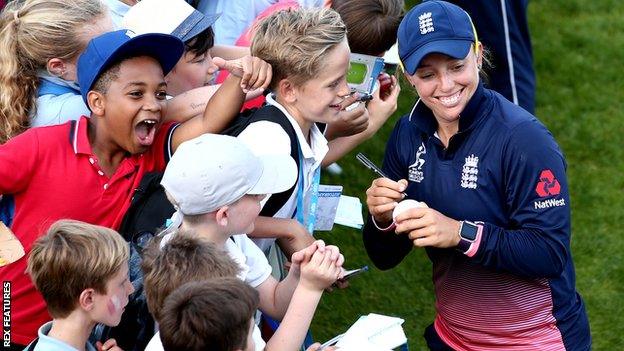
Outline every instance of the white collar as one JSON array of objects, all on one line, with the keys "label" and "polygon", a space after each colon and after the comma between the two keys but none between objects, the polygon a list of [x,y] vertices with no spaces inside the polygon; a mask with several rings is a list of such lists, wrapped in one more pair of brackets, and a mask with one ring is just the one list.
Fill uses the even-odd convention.
[{"label": "white collar", "polygon": [[328,143],[325,137],[316,124],[317,123],[312,123],[310,130],[310,143],[309,145],[299,125],[292,115],[287,111],[285,107],[278,103],[275,99],[273,94],[268,94],[266,97],[267,104],[277,107],[288,119],[295,131],[300,145],[303,157],[306,159],[314,158],[318,162],[322,161],[328,151]]}]

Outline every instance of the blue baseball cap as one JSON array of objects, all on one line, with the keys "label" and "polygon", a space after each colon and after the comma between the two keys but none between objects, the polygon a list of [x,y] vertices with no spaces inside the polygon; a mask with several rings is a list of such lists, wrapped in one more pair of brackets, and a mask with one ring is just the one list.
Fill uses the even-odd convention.
[{"label": "blue baseball cap", "polygon": [[92,88],[99,76],[107,69],[113,65],[127,58],[142,56],[152,57],[159,62],[165,76],[177,63],[184,51],[184,45],[181,40],[171,35],[155,33],[136,35],[131,30],[119,30],[109,32],[94,38],[89,42],[86,48],[79,58],[77,64],[77,70],[78,82],[83,99],[87,104],[87,94]]},{"label": "blue baseball cap", "polygon": [[441,53],[457,59],[464,59],[468,54],[471,46],[476,40],[476,33],[469,15],[461,8],[453,4],[443,1],[426,1],[411,9],[405,16],[400,24],[398,31],[398,44],[399,56],[404,69],[409,75],[414,74],[422,59],[430,53]]}]

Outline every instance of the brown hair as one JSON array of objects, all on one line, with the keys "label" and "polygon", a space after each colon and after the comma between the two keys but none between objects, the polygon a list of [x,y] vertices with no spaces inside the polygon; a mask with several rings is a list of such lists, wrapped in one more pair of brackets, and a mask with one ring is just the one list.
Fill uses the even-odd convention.
[{"label": "brown hair", "polygon": [[106,7],[100,0],[28,0],[9,2],[0,15],[0,85],[2,89],[0,96],[0,145],[29,127],[29,116],[34,115],[35,107],[36,93],[38,84],[37,69],[46,69],[48,61],[53,58],[70,60],[78,56],[85,48],[91,32],[87,27],[108,14]]},{"label": "brown hair", "polygon": [[144,274],[144,286],[149,310],[160,324],[161,311],[165,298],[175,289],[185,283],[192,281],[204,280],[216,277],[227,277],[236,276],[240,270],[237,264],[224,251],[217,248],[205,239],[196,236],[188,232],[177,231],[169,241],[161,248],[159,239],[153,241],[145,251],[142,266]]},{"label": "brown hair", "polygon": [[106,284],[121,268],[129,260],[129,246],[119,233],[111,229],[72,220],[62,220],[53,224],[45,235],[36,241],[29,255],[27,270],[32,279],[35,286],[41,293],[46,303],[50,315],[55,318],[62,318],[68,316],[75,308],[81,293],[86,289],[91,288],[101,294],[106,294]]},{"label": "brown hair", "polygon": [[274,89],[281,80],[288,77],[295,85],[300,85],[316,75],[322,67],[323,60],[331,49],[342,42],[346,36],[346,28],[338,13],[330,9],[320,8],[285,10],[275,13],[261,21],[257,27],[251,45],[251,53],[272,65],[273,78],[270,86]]},{"label": "brown hair", "polygon": [[230,351],[247,347],[247,338],[255,311],[258,307],[259,301],[258,292],[237,278],[216,278],[206,281],[187,283],[174,291],[166,298],[162,312],[163,316],[159,322],[161,340],[165,351],[193,351],[216,350]]},{"label": "brown hair", "polygon": [[404,14],[404,0],[334,0],[331,7],[338,12],[345,24],[348,31],[348,40],[351,51],[355,53],[377,56],[382,54],[389,49],[397,40],[397,30]]}]

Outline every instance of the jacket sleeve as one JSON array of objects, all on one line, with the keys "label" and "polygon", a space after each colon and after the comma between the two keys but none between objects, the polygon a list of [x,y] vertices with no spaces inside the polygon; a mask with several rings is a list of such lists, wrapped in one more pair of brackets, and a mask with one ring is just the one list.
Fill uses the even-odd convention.
[{"label": "jacket sleeve", "polygon": [[[411,241],[406,235],[396,235],[394,230],[384,231],[379,230],[373,222],[372,217],[368,214],[368,219],[363,231],[363,239],[365,248],[370,258],[377,268],[384,270],[392,268],[399,264],[411,250],[413,246]],[[401,156],[401,146],[400,140],[404,140],[400,136],[407,121],[404,116],[396,125],[387,143],[385,153],[382,169],[387,176],[395,181],[407,177],[407,167]]]},{"label": "jacket sleeve", "polygon": [[516,126],[502,152],[502,172],[506,189],[506,201],[505,205],[508,210],[508,226],[504,228],[485,222],[479,247],[472,259],[486,267],[499,271],[504,271],[527,278],[546,278],[557,277],[562,273],[570,258],[570,209],[565,160],[561,151],[549,131],[535,119]]}]

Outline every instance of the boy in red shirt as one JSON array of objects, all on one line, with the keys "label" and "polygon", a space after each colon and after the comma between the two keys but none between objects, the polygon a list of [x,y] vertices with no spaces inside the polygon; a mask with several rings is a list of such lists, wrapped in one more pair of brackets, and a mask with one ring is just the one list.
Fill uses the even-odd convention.
[{"label": "boy in red shirt", "polygon": [[[170,156],[182,142],[208,132],[219,132],[210,121],[220,121],[236,117],[248,90],[267,87],[271,78],[271,66],[260,59],[248,56],[238,60],[220,62],[220,68],[230,71],[232,78],[226,81],[209,102],[203,115],[179,124],[161,123],[166,105],[166,85],[164,77],[178,61],[184,49],[182,41],[174,37],[162,34],[147,34],[136,36],[131,31],[121,30],[94,37],[78,60],[77,71],[82,96],[92,112],[90,118],[85,117],[62,125],[31,129],[0,146],[0,194],[13,194],[15,199],[15,217],[11,228],[28,253],[34,241],[56,220],[67,218],[117,229],[129,205],[134,190],[145,173],[163,170]],[[3,280],[11,282],[11,340],[15,347],[27,344],[36,336],[38,326],[49,320],[44,301],[24,272],[27,259],[23,259],[0,269]]]}]

